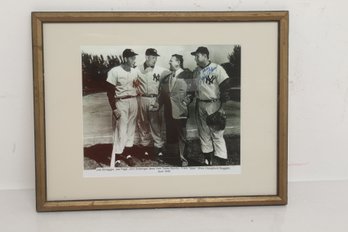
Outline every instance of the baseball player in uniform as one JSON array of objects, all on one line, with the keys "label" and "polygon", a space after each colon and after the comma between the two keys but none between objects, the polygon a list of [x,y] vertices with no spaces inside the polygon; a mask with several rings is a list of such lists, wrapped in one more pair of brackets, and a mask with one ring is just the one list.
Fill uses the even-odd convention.
[{"label": "baseball player in uniform", "polygon": [[221,105],[225,100],[226,93],[223,92],[229,81],[229,77],[222,66],[211,62],[209,59],[209,50],[205,47],[198,47],[197,50],[191,53],[194,57],[198,67],[194,70],[193,77],[196,83],[196,117],[199,139],[200,139],[201,147],[204,157],[204,161],[206,165],[212,165],[212,158],[215,156],[220,165],[226,165],[227,161],[227,150],[225,141],[223,137],[224,130],[216,130],[208,126],[206,122],[207,116],[212,114],[219,110],[223,111]]},{"label": "baseball player in uniform", "polygon": [[163,154],[163,147],[164,143],[163,139],[161,135],[161,115],[159,111],[151,111],[150,109],[157,99],[158,95],[159,84],[162,78],[170,72],[169,70],[157,65],[156,66],[157,58],[159,55],[156,49],[152,48],[148,48],[145,53],[146,60],[143,64],[138,66],[138,80],[137,78],[138,87],[139,99],[138,97],[139,105],[139,111],[137,120],[137,124],[139,135],[141,149],[139,149],[143,152],[143,158],[148,158],[149,151],[152,145],[154,146],[154,153],[157,158]]},{"label": "baseball player in uniform", "polygon": [[106,81],[110,84],[107,92],[108,98],[112,111],[113,141],[113,146],[111,158],[111,167],[120,166],[121,160],[122,159],[130,166],[134,166],[134,161],[132,158],[131,149],[133,146],[136,123],[136,118],[138,109],[136,95],[137,97],[136,89],[134,85],[137,77],[137,71],[133,68],[135,64],[136,54],[132,49],[125,49],[122,55],[125,62],[119,66],[113,68],[108,72]]}]

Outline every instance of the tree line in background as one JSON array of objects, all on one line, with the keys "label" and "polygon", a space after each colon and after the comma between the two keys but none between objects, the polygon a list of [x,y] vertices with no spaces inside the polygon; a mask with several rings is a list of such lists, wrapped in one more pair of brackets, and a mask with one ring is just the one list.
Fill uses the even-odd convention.
[{"label": "tree line in background", "polygon": [[[87,53],[82,53],[82,67],[83,95],[87,95],[93,93],[102,92],[106,91],[106,80],[108,71],[112,68],[121,64],[123,61],[121,56],[108,56],[104,57],[103,55],[91,55]],[[234,87],[240,87],[241,67],[241,48],[239,45],[235,45],[233,50],[228,56],[229,62],[220,65],[224,68],[231,79]],[[240,96],[240,91],[233,92],[233,99],[239,100]]]},{"label": "tree line in background", "polygon": [[113,56],[107,56],[105,59],[103,55],[91,55],[87,53],[82,53],[82,71],[83,91],[83,95],[99,92],[104,92],[106,89],[106,84],[107,72],[112,68],[121,64],[122,62],[121,57]]},{"label": "tree line in background", "polygon": [[241,71],[241,46],[237,45],[236,45],[233,50],[228,56],[228,58],[229,62],[221,64],[221,65],[225,70],[229,76],[232,80],[232,83],[234,87],[240,87]]}]

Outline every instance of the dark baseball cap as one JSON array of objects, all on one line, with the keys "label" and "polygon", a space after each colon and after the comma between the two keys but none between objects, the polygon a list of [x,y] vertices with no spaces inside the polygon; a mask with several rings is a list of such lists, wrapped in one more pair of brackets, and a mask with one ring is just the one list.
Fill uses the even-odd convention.
[{"label": "dark baseball cap", "polygon": [[145,53],[146,56],[152,55],[153,56],[160,56],[157,52],[157,50],[153,48],[148,48]]},{"label": "dark baseball cap", "polygon": [[206,54],[209,55],[209,51],[207,47],[206,47],[200,46],[202,47],[198,47],[196,51],[192,52],[191,51],[191,55],[196,55],[198,53],[202,54]]},{"label": "dark baseball cap", "polygon": [[139,54],[135,53],[132,49],[125,49],[123,52],[122,56],[126,58],[131,57],[138,55]]}]

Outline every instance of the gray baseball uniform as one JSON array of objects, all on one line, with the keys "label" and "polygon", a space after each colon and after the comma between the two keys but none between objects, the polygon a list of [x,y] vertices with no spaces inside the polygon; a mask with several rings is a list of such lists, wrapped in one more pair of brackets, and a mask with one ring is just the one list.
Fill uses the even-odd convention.
[{"label": "gray baseball uniform", "polygon": [[153,142],[154,146],[158,148],[162,148],[164,144],[163,139],[161,135],[161,129],[162,125],[160,112],[158,111],[154,112],[149,110],[150,106],[154,104],[158,95],[159,82],[165,75],[170,73],[170,71],[157,65],[153,67],[147,67],[145,63],[143,65],[139,65],[137,69],[138,73],[138,79],[139,85],[138,89],[140,97],[138,98],[139,104],[139,112],[137,120],[137,126],[139,129],[140,144],[144,146],[149,146]]},{"label": "gray baseball uniform", "polygon": [[199,136],[201,144],[201,148],[203,153],[215,152],[215,156],[225,159],[227,159],[227,152],[226,145],[225,141],[223,137],[224,131],[216,131],[209,127],[206,123],[206,117],[211,114],[217,111],[221,103],[220,100],[220,94],[219,85],[225,80],[229,77],[223,68],[219,64],[211,63],[204,68],[198,67],[194,70],[194,78],[196,82],[197,91],[196,94],[197,98],[196,113],[196,118]]}]

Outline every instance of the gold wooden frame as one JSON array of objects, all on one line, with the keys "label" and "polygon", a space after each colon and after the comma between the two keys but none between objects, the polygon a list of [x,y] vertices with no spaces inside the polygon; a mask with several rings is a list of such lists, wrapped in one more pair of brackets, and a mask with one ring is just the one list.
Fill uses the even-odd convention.
[{"label": "gold wooden frame", "polygon": [[[279,12],[32,12],[32,19],[33,72],[34,86],[35,133],[35,148],[36,152],[35,156],[36,166],[36,201],[37,211],[54,211],[77,210],[144,208],[183,207],[231,206],[252,205],[282,205],[287,204],[287,128],[288,120],[287,116],[288,104],[288,11],[281,11]],[[58,22],[64,23],[75,22],[83,23],[92,22],[217,22],[266,22],[271,21],[278,23],[278,118],[278,149],[277,159],[277,194],[269,196],[242,196],[220,197],[200,197],[178,198],[146,199],[136,199],[86,200],[62,201],[47,201],[46,165],[45,160],[46,156],[45,145],[45,109],[44,104],[43,39],[43,23]]]}]

